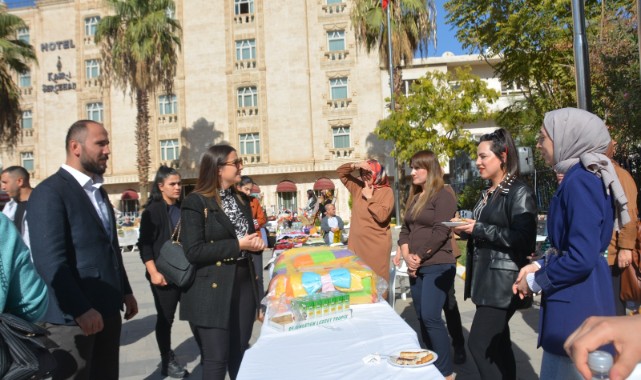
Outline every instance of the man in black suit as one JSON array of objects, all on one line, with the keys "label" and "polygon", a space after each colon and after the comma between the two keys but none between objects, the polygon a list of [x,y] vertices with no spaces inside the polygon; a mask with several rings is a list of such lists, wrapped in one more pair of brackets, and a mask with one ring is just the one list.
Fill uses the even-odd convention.
[{"label": "man in black suit", "polygon": [[125,271],[117,239],[114,213],[106,193],[101,186],[110,151],[107,131],[100,123],[82,119],[69,128],[66,139],[66,162],[58,172],[49,177],[35,188],[30,198],[27,215],[32,243],[31,247],[34,264],[47,285],[50,300],[47,312],[42,319],[51,337],[61,348],[52,351],[59,364],[52,379],[118,379],[120,334],[122,322],[120,311],[125,306],[125,319],[130,319],[139,311]]}]

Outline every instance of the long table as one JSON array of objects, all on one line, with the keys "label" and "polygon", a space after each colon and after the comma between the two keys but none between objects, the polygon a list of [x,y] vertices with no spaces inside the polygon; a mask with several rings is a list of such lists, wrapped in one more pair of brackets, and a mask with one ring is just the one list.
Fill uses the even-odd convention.
[{"label": "long table", "polygon": [[416,349],[420,348],[415,331],[384,301],[376,304],[352,306],[353,318],[325,327],[313,327],[290,332],[281,332],[271,327],[267,323],[263,324],[259,338],[255,344],[246,352],[237,379],[338,379],[342,378],[381,379],[444,379],[434,365],[417,368],[399,368],[388,363],[384,357],[378,364],[365,364],[362,359],[371,354],[389,355],[407,349]]}]

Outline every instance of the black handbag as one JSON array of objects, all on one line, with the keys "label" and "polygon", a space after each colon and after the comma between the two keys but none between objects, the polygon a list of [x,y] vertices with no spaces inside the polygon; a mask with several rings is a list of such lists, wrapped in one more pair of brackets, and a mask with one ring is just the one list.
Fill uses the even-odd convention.
[{"label": "black handbag", "polygon": [[46,337],[49,333],[46,329],[8,313],[2,313],[0,317],[0,377],[4,380],[39,379],[48,378],[56,367],[56,361],[49,349],[58,347]]},{"label": "black handbag", "polygon": [[169,283],[173,284],[181,288],[186,288],[190,286],[193,281],[195,273],[194,267],[190,264],[185,255],[183,247],[179,241],[181,222],[180,219],[174,230],[170,239],[163,244],[160,250],[159,255],[155,262],[156,267]]}]

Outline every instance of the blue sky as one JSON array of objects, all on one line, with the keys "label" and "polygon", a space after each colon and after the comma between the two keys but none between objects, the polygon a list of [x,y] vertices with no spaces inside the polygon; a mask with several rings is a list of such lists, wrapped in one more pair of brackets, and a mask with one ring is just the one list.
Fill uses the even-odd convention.
[{"label": "blue sky", "polygon": [[[456,39],[454,35],[455,31],[452,30],[451,26],[446,24],[445,20],[446,12],[443,6],[444,0],[435,0],[437,4],[437,46],[436,50],[431,44],[428,48],[428,56],[432,57],[437,56],[442,56],[443,53],[447,51],[453,52],[454,54],[459,55],[464,53],[459,42]],[[14,5],[23,6],[33,4],[34,0],[5,0],[8,6],[16,6]]]},{"label": "blue sky", "polygon": [[447,25],[445,20],[446,12],[443,6],[444,0],[434,0],[437,4],[437,47],[435,50],[432,44],[428,48],[428,56],[432,57],[437,56],[442,56],[443,52],[449,51],[457,55],[464,54],[461,44],[455,39],[455,32],[450,25]]}]

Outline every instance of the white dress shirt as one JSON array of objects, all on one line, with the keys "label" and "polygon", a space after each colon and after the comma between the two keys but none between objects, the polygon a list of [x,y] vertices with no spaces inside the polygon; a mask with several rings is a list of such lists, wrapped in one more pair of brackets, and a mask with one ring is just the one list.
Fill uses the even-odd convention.
[{"label": "white dress shirt", "polygon": [[92,178],[72,167],[68,165],[64,164],[61,167],[72,175],[82,187],[92,203],[102,222],[103,226],[110,237],[112,233],[111,228],[111,223],[107,206],[100,190],[104,181],[102,177],[97,175]]}]

